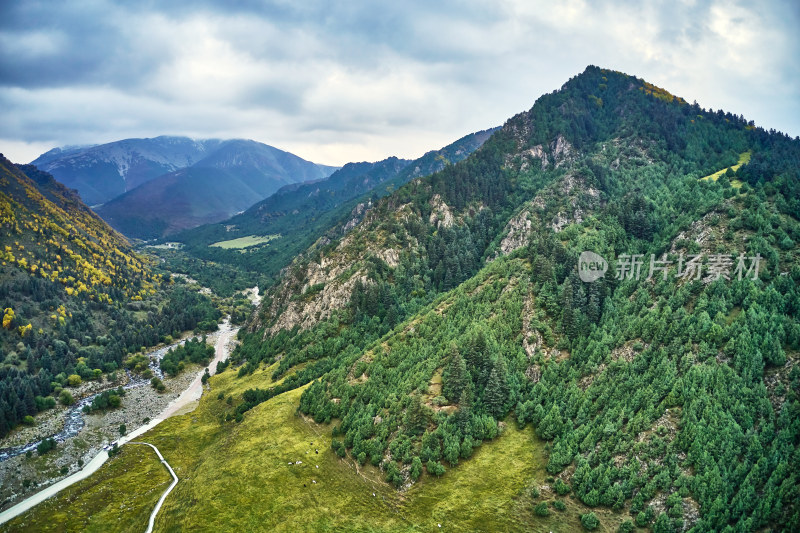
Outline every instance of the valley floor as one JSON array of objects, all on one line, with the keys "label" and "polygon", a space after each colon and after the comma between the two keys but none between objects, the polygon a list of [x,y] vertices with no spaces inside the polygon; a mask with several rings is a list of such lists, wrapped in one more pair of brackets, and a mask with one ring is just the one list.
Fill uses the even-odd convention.
[{"label": "valley floor", "polygon": [[[145,424],[187,393],[187,389],[192,388],[190,401],[181,403],[191,403],[200,397],[199,367],[192,365],[175,378],[165,378],[166,393],[157,393],[152,387],[145,385],[127,390],[120,409],[83,416],[86,423],[77,436],[60,443],[55,450],[40,457],[35,451],[30,459],[22,455],[0,462],[0,502],[0,510],[7,509],[28,497],[79,471],[79,459],[86,465],[101,451],[104,445],[118,439],[120,425],[125,424],[129,434]],[[0,441],[0,448],[20,445],[57,432],[63,427],[66,408],[59,407],[37,416],[37,425],[31,428],[23,428]],[[227,323],[221,324],[221,330],[208,336],[211,342],[222,341],[222,346],[229,344],[235,333]],[[113,384],[91,382],[82,385],[80,396],[89,395],[108,388]],[[230,352],[227,348],[224,354],[219,352],[218,359]],[[67,473],[62,473],[62,467],[67,467]],[[170,410],[177,413],[177,407]],[[113,385],[126,385],[122,382]]]},{"label": "valley floor", "polygon": [[[228,405],[222,397],[238,396],[246,389],[269,380],[271,367],[239,380],[233,370],[214,377],[195,411],[169,419],[136,440],[155,444],[175,470],[180,481],[165,502],[155,524],[155,531],[570,531],[581,529],[579,515],[588,509],[568,497],[555,496],[545,471],[547,448],[528,428],[519,431],[513,423],[505,424],[503,435],[479,448],[473,456],[437,479],[425,475],[415,484],[398,491],[384,482],[382,473],[372,465],[360,466],[348,458],[340,460],[331,450],[330,426],[316,424],[296,413],[302,389],[290,391],[264,403],[247,413],[242,423],[220,423]],[[170,482],[167,473],[142,479],[142,473],[160,465],[154,457],[143,457],[141,447],[125,445],[121,454],[107,463],[97,473],[1,527],[2,531],[118,531],[145,530],[149,509]],[[531,492],[535,486],[542,494],[536,501],[563,499],[567,510],[560,512],[552,509],[549,517],[534,516]],[[601,520],[601,531],[614,531],[625,516],[595,509]]]}]

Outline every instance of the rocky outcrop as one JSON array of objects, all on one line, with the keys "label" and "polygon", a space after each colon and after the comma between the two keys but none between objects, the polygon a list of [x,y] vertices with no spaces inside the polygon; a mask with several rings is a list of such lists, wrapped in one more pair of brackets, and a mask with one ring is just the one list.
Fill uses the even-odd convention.
[{"label": "rocky outcrop", "polygon": [[[600,199],[600,192],[592,187],[588,187],[583,179],[569,172],[554,188],[546,189],[540,193],[526,206],[507,223],[505,236],[501,242],[496,256],[508,254],[526,245],[533,228],[541,224],[549,224],[555,232],[559,232],[573,222],[581,223],[585,214],[580,206],[582,197],[588,197],[590,205]],[[519,160],[519,170],[523,171],[530,167],[535,161],[539,161],[542,171],[549,167],[558,168],[574,161],[577,156],[577,150],[568,142],[564,136],[559,134],[546,148],[540,144],[520,151],[506,158],[506,166]],[[546,218],[547,199],[554,199],[556,204],[562,203],[562,209]],[[567,204],[563,205],[563,198],[567,198]],[[520,135],[527,133],[520,131]]]},{"label": "rocky outcrop", "polygon": [[342,228],[342,233],[346,234],[358,225],[363,219],[365,215],[372,207],[372,202],[370,201],[364,203],[359,203],[352,211],[349,219]]},{"label": "rocky outcrop", "polygon": [[557,195],[566,199],[562,207],[550,221],[553,231],[557,233],[572,223],[580,224],[584,219],[585,209],[595,209],[601,205],[601,195],[599,190],[587,184],[585,178],[572,174],[567,174],[557,188]]},{"label": "rocky outcrop", "polygon": [[[307,329],[330,317],[334,311],[344,309],[349,303],[354,288],[359,281],[365,286],[373,282],[368,278],[367,266],[358,262],[369,255],[379,258],[391,268],[396,268],[400,263],[401,249],[399,244],[389,245],[384,235],[373,226],[368,205],[360,203],[352,213],[357,217],[364,217],[339,243],[334,250],[310,260],[299,260],[291,267],[287,268],[280,284],[272,290],[268,308],[262,311],[262,322],[256,326],[267,326],[266,334],[274,334],[283,329],[290,330],[296,326]],[[401,206],[397,216],[412,216],[409,206]],[[442,201],[439,213],[444,217],[450,212]]]},{"label": "rocky outcrop", "polygon": [[349,302],[354,287],[359,280],[364,284],[368,283],[367,277],[361,270],[341,282],[333,281],[325,284],[324,289],[318,294],[306,301],[301,297],[296,300],[290,301],[282,313],[276,306],[280,300],[274,301],[271,312],[278,315],[276,320],[272,327],[267,330],[270,334],[274,334],[283,329],[290,330],[297,325],[302,329],[307,329],[330,317],[333,311],[344,308]]},{"label": "rocky outcrop", "polygon": [[442,227],[447,228],[452,226],[455,221],[449,206],[445,203],[439,194],[435,194],[430,201],[432,210],[429,219],[430,224],[434,225],[438,228]]},{"label": "rocky outcrop", "polygon": [[[721,240],[722,233],[719,222],[713,222],[712,219],[720,219],[725,216],[722,207],[727,208],[733,204],[729,201],[725,201],[720,209],[712,211],[708,213],[700,219],[692,222],[689,228],[679,233],[673,240],[670,247],[669,253],[673,254],[677,254],[681,252],[679,244],[691,241],[699,245],[700,253],[714,253],[716,242]],[[746,237],[742,239],[742,243],[746,242]],[[735,247],[728,245],[732,249]]]},{"label": "rocky outcrop", "polygon": [[[584,219],[586,210],[596,208],[602,204],[602,196],[599,190],[587,184],[585,179],[570,173],[564,176],[559,182],[540,193],[506,224],[505,236],[501,241],[497,255],[506,255],[522,247],[526,246],[533,230],[538,226],[548,224],[556,234],[572,223],[581,223]],[[557,212],[548,215],[548,204],[556,206]]]},{"label": "rocky outcrop", "polygon": [[527,245],[532,230],[533,224],[531,217],[531,210],[525,209],[510,220],[506,227],[507,234],[500,243],[499,250],[500,255],[506,255],[518,249]]},{"label": "rocky outcrop", "polygon": [[540,163],[541,170],[546,170],[548,163],[548,159],[547,154],[541,145],[537,145],[520,153],[522,161],[520,165],[520,171],[525,171],[538,159]]},{"label": "rocky outcrop", "polygon": [[552,142],[545,146],[541,144],[525,148],[523,141],[518,141],[519,148],[517,152],[506,156],[505,161],[506,166],[512,165],[517,166],[514,162],[518,160],[518,170],[524,171],[536,164],[544,171],[550,166],[557,168],[574,160],[577,154],[577,150],[568,142],[564,136],[559,134]]},{"label": "rocky outcrop", "polygon": [[560,133],[551,144],[550,147],[554,165],[557,168],[574,158],[575,152],[576,152],[574,148]]},{"label": "rocky outcrop", "polygon": [[392,268],[398,267],[399,263],[399,254],[398,250],[391,248],[387,248],[379,251],[377,255]]}]

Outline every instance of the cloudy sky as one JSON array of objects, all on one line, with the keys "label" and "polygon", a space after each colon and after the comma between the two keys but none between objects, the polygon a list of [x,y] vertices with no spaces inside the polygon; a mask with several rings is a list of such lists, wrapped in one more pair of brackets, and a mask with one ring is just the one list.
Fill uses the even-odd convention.
[{"label": "cloudy sky", "polygon": [[759,2],[615,2],[569,1],[561,3],[526,0],[474,1],[378,1],[274,0],[135,2],[2,0],[0,12],[0,151],[15,162],[27,162],[54,146],[103,143],[124,138],[169,134],[205,138],[251,138],[295,153],[314,162],[339,165],[349,161],[418,156],[473,131],[499,125],[592,64],[634,74],[702,106],[740,114],[762,126],[800,136],[800,8],[795,0]]}]

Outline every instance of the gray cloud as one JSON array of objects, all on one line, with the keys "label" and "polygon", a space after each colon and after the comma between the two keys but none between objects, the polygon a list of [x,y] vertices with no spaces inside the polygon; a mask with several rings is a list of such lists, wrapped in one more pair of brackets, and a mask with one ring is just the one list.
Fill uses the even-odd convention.
[{"label": "gray cloud", "polygon": [[643,78],[709,108],[722,108],[794,135],[800,134],[800,40],[796,35],[800,14],[795,2],[778,0],[760,4],[701,1],[600,3],[576,0],[556,4],[523,0],[385,3],[369,1],[336,2],[242,1],[119,2],[97,0],[90,2],[6,2],[0,5],[0,147],[19,162],[34,158],[44,146],[104,142],[127,137],[181,134],[199,137],[250,137],[325,164],[395,156],[413,157],[475,130],[498,125],[591,64],[617,69]]}]

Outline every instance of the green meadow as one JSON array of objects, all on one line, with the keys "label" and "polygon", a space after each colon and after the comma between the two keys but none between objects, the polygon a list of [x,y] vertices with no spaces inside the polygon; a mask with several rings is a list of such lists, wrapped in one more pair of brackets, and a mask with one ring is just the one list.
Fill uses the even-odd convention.
[{"label": "green meadow", "polygon": [[71,486],[27,512],[0,526],[0,532],[56,532],[71,531],[93,532],[122,531],[144,531],[153,508],[170,483],[171,477],[150,447],[130,444],[122,447],[119,455],[112,458],[90,477]]},{"label": "green meadow", "polygon": [[241,249],[268,243],[271,241],[280,237],[280,235],[274,234],[272,235],[261,236],[253,235],[247,236],[229,240],[217,242],[208,246],[217,247],[225,249]]}]

